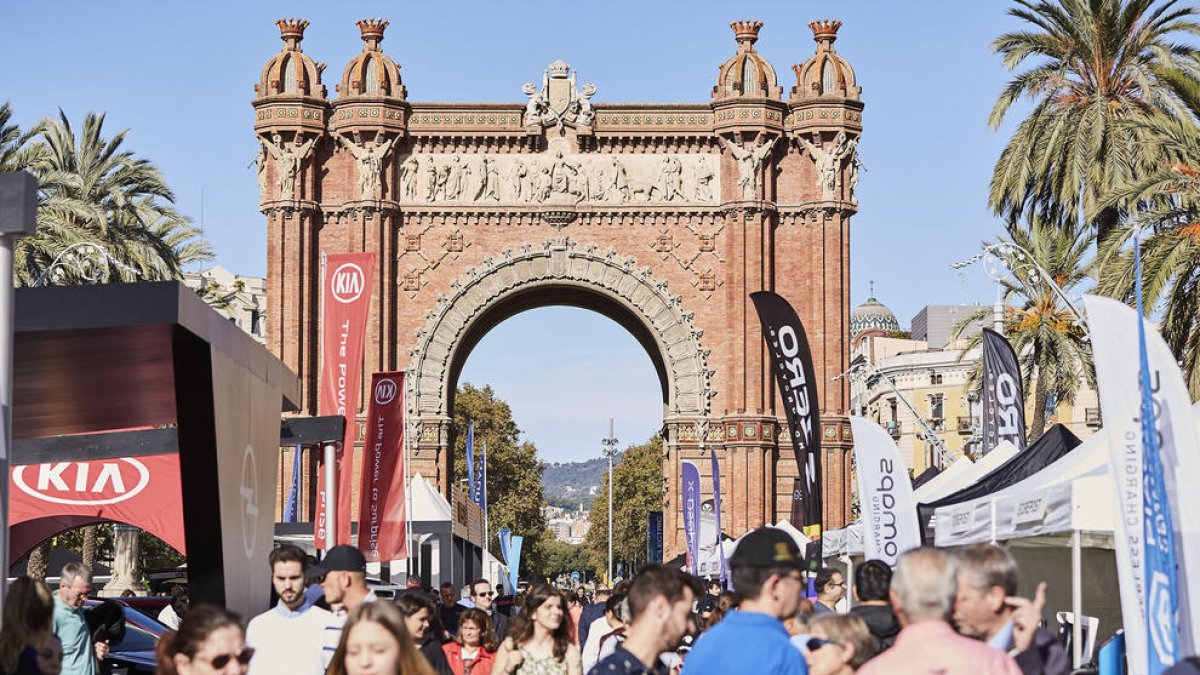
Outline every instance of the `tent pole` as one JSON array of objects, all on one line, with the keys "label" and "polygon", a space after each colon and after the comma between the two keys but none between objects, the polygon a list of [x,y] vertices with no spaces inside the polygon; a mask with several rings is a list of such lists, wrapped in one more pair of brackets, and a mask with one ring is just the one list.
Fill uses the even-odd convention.
[{"label": "tent pole", "polygon": [[854,593],[849,590],[853,588],[854,570],[854,562],[852,554],[847,553],[847,573],[844,582],[848,589],[845,595],[847,599],[847,606],[849,610],[855,606],[854,599]]},{"label": "tent pole", "polygon": [[337,506],[336,493],[337,487],[336,464],[336,442],[325,442],[323,446],[323,459],[325,467],[324,477],[325,501],[324,505],[326,521],[325,551],[331,550],[337,543]]},{"label": "tent pole", "polygon": [[1077,669],[1081,667],[1083,646],[1082,641],[1083,628],[1082,623],[1082,581],[1081,577],[1082,559],[1081,534],[1078,529],[1073,529],[1071,542],[1072,548],[1072,611],[1074,618],[1072,625],[1072,658],[1073,668]]}]

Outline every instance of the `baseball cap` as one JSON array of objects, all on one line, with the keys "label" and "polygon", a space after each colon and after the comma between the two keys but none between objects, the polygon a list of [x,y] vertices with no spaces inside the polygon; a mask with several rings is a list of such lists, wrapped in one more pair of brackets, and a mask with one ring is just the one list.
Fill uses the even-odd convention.
[{"label": "baseball cap", "polygon": [[763,527],[746,534],[738,544],[730,558],[730,566],[735,568],[744,567],[783,567],[802,568],[805,563],[797,545],[790,535],[781,529],[770,527]]},{"label": "baseball cap", "polygon": [[337,545],[328,551],[322,560],[310,570],[310,574],[321,576],[331,571],[345,571],[366,572],[366,560],[364,555],[355,547],[347,545]]}]

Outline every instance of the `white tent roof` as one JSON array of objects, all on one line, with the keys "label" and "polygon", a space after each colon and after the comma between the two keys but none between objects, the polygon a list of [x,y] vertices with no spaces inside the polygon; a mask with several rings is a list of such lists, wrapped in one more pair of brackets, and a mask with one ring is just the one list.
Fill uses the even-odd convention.
[{"label": "white tent roof", "polygon": [[[1018,483],[985,497],[936,510],[935,544],[940,547],[1056,534],[1075,530],[1113,533],[1117,503],[1115,483],[1109,471],[1109,451],[1107,435],[1101,430],[1050,466]],[[1200,403],[1193,407],[1193,420],[1200,428]]]},{"label": "white tent roof", "polygon": [[451,506],[447,499],[418,472],[412,476],[409,486],[412,514],[411,521],[450,521],[452,516]]},{"label": "white tent roof", "polygon": [[958,485],[961,477],[971,470],[975,463],[972,459],[964,455],[955,460],[952,464],[940,473],[913,491],[914,503],[929,502],[935,501],[955,491],[954,486]]}]

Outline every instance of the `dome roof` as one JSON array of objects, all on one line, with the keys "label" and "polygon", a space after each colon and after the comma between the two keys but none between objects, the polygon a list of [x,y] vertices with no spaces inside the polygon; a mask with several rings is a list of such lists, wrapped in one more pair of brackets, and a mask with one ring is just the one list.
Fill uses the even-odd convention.
[{"label": "dome roof", "polygon": [[302,52],[300,45],[305,30],[310,23],[304,19],[280,19],[276,23],[280,30],[284,46],[281,52],[272,57],[263,68],[259,84],[254,87],[258,98],[274,96],[307,96],[325,98],[326,91],[320,80],[325,64],[315,62]]},{"label": "dome roof", "polygon": [[384,19],[362,19],[357,22],[364,44],[363,51],[348,63],[342,75],[341,82],[336,88],[340,97],[355,96],[380,96],[404,99],[407,93],[401,82],[398,65],[381,50],[380,44],[389,21]]},{"label": "dome roof", "polygon": [[829,96],[859,99],[861,94],[861,88],[856,85],[855,73],[849,63],[836,53],[834,45],[841,22],[827,19],[820,21],[813,21],[808,24],[813,33],[817,46],[816,54],[802,64],[793,66],[798,81],[791,93],[792,100]]},{"label": "dome roof", "polygon": [[754,45],[757,40],[759,31],[764,24],[760,21],[736,21],[730,24],[734,32],[738,47],[737,53],[720,66],[718,80],[712,94],[714,100],[743,97],[770,98],[779,99],[783,90],[778,86],[777,77],[775,71],[768,61],[755,51]]},{"label": "dome roof", "polygon": [[850,319],[851,335],[852,339],[868,330],[875,330],[887,332],[895,332],[900,331],[900,326],[894,314],[874,297],[870,297],[866,301],[851,312]]}]

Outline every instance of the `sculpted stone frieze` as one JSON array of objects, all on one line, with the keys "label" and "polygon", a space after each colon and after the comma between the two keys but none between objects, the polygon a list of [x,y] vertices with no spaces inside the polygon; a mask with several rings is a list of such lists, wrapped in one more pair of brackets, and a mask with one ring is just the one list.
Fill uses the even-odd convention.
[{"label": "sculpted stone frieze", "polygon": [[402,158],[398,173],[398,200],[405,204],[438,204],[491,205],[495,204],[614,205],[650,203],[664,205],[716,205],[720,195],[719,154],[618,155],[565,153],[558,149],[534,155],[505,154],[493,155],[463,153],[449,154],[416,153]]}]

